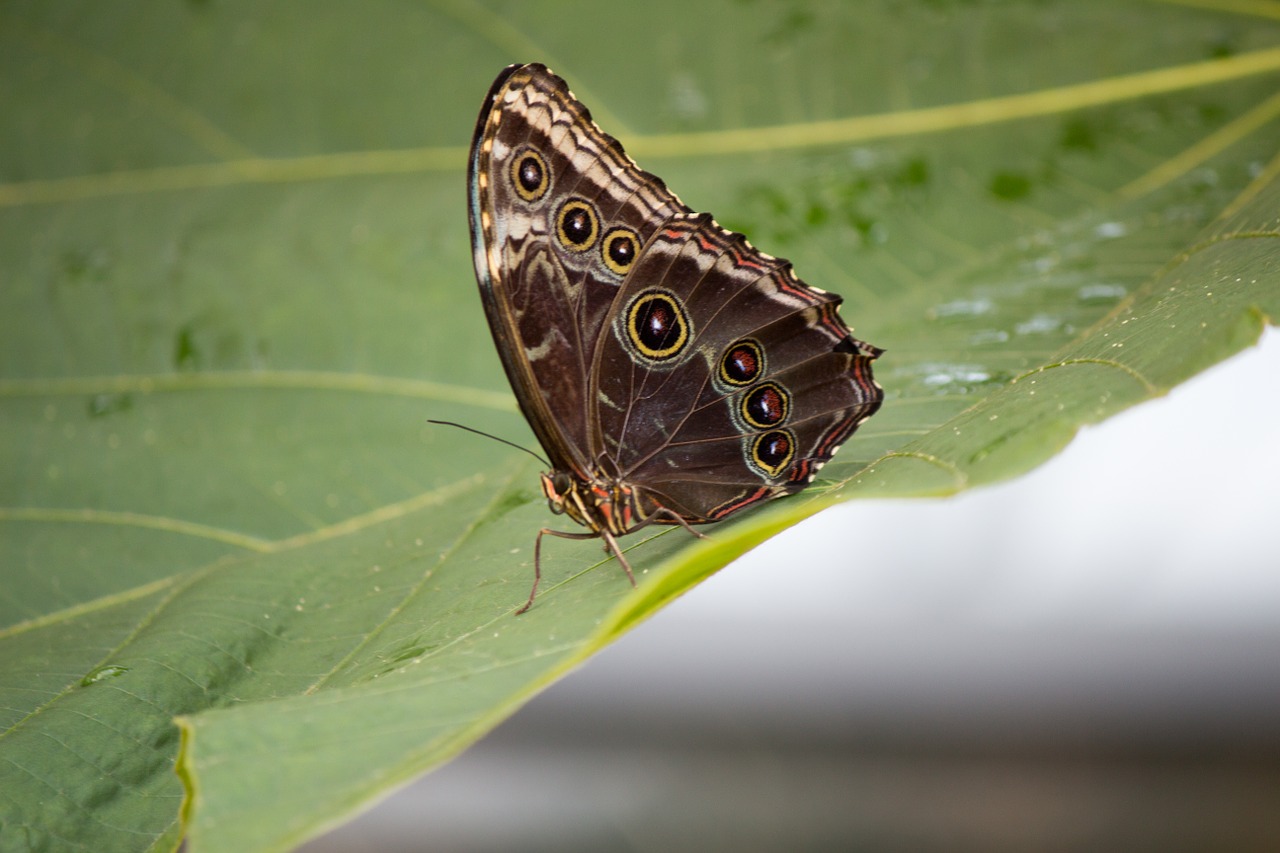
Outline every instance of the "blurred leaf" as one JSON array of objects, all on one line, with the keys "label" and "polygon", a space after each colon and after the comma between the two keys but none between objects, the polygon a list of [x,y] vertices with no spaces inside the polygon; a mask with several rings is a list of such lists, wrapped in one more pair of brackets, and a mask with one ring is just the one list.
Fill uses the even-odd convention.
[{"label": "blurred leaf", "polygon": [[[191,850],[286,850],[466,747],[531,696],[662,604],[767,536],[833,502],[859,496],[940,494],[1019,474],[1057,452],[1080,427],[1155,395],[1253,342],[1276,311],[1280,21],[1208,4],[893,0],[855,4],[735,3],[578,4],[141,2],[118,4],[10,1],[0,8],[0,516],[4,582],[0,587],[0,849],[171,849],[185,833]],[[531,444],[505,385],[473,287],[462,190],[466,148],[482,93],[503,64],[539,59],[565,75],[605,128],[694,205],[793,261],[807,281],[840,292],[860,336],[888,350],[877,366],[888,401],[806,494],[718,527],[701,544],[679,531],[630,537],[641,586],[634,592],[594,543],[548,542],[545,590],[527,617],[511,616],[528,591],[533,533],[548,520],[532,464],[516,452],[424,421],[443,417]]]}]

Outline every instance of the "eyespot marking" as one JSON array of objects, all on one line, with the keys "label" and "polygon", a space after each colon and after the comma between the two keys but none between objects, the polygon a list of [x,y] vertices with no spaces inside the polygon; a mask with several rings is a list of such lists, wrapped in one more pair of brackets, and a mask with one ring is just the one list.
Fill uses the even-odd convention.
[{"label": "eyespot marking", "polygon": [[570,198],[561,205],[556,215],[555,224],[557,238],[563,248],[574,253],[580,253],[589,250],[597,239],[599,230],[599,220],[594,208],[584,200],[577,198]]},{"label": "eyespot marking", "polygon": [[635,261],[640,249],[639,239],[630,228],[619,226],[612,229],[606,234],[602,243],[602,257],[605,264],[611,271],[621,276],[625,276]]},{"label": "eyespot marking", "polygon": [[775,430],[758,435],[752,439],[749,446],[749,463],[768,478],[776,478],[789,466],[795,455],[795,438],[789,430]]},{"label": "eyespot marking", "polygon": [[550,169],[541,154],[531,148],[525,147],[517,151],[511,162],[510,173],[511,184],[519,197],[528,202],[537,202],[548,192],[551,180]]},{"label": "eyespot marking", "polygon": [[686,350],[692,338],[692,332],[687,313],[677,297],[666,289],[650,288],[632,298],[624,313],[626,340],[633,352],[648,360],[661,362],[676,358]]},{"label": "eyespot marking", "polygon": [[753,389],[742,396],[740,406],[741,417],[749,425],[757,429],[767,429],[777,426],[786,420],[790,409],[790,395],[783,387],[774,382],[767,382]]},{"label": "eyespot marking", "polygon": [[757,380],[765,372],[765,357],[763,349],[756,340],[742,339],[728,346],[720,360],[718,373],[721,381],[730,386],[741,387],[749,385]]}]

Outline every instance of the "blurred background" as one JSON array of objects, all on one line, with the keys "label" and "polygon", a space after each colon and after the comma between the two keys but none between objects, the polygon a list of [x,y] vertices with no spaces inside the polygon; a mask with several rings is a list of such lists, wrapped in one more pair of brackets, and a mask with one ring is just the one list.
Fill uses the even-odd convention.
[{"label": "blurred background", "polygon": [[[1280,455],[1275,452],[1280,396],[1260,393],[1280,375],[1280,335],[1269,331],[1260,344],[1157,399],[1082,432],[1063,453],[1025,477],[942,501],[853,502],[793,528],[731,565],[543,694],[475,747],[352,823],[304,847],[308,853],[336,851],[980,849],[1280,850]],[[873,532],[855,552],[833,560],[850,527]]]}]

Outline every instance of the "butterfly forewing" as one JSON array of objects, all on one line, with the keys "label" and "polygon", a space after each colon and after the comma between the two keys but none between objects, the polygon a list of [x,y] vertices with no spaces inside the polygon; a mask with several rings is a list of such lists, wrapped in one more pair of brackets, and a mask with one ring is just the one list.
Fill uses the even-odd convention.
[{"label": "butterfly forewing", "polygon": [[527,419],[556,466],[583,473],[589,468],[587,376],[599,334],[624,276],[649,235],[667,218],[686,209],[659,179],[638,169],[615,140],[599,130],[560,78],[538,64],[508,69],[494,84],[478,122],[471,155],[470,198],[473,250],[485,308],[503,364]]}]

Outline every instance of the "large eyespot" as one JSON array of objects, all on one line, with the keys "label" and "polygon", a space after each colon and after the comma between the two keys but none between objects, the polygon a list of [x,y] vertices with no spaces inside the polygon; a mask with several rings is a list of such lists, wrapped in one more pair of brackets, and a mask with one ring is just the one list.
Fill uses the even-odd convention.
[{"label": "large eyespot", "polygon": [[726,349],[720,360],[719,369],[719,378],[726,384],[733,386],[743,386],[751,384],[764,373],[764,353],[758,343],[752,340],[745,339],[736,342]]},{"label": "large eyespot", "polygon": [[774,430],[757,436],[750,442],[750,463],[769,478],[776,478],[786,469],[795,456],[795,439],[789,430]]},{"label": "large eyespot", "polygon": [[687,348],[691,339],[691,330],[686,312],[674,295],[665,290],[650,289],[640,293],[630,301],[625,313],[625,328],[628,340],[636,352],[645,358],[656,361],[664,361],[677,357]]},{"label": "large eyespot", "polygon": [[581,199],[571,198],[562,204],[556,215],[556,231],[560,244],[570,252],[580,253],[590,248],[596,240],[599,231],[598,218],[593,207]]},{"label": "large eyespot", "polygon": [[740,412],[743,420],[751,426],[758,429],[767,429],[783,422],[789,413],[789,395],[781,386],[769,381],[743,395],[740,406]]},{"label": "large eyespot", "polygon": [[605,235],[602,245],[602,254],[604,262],[609,269],[620,276],[625,276],[637,257],[640,248],[638,239],[635,233],[626,227],[615,227]]},{"label": "large eyespot", "polygon": [[517,152],[511,164],[511,181],[518,195],[527,202],[536,202],[545,195],[550,185],[550,171],[545,161],[539,152],[526,148]]}]

